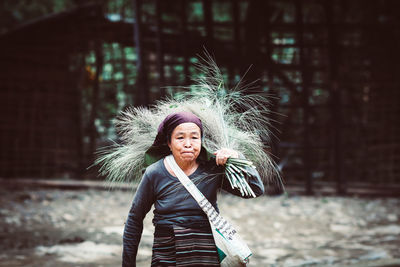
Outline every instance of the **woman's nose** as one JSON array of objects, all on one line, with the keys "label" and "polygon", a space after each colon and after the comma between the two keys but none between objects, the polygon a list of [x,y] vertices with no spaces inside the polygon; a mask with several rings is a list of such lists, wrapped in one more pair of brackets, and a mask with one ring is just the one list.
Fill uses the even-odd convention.
[{"label": "woman's nose", "polygon": [[185,139],[184,146],[187,147],[191,147],[191,140],[189,139]]}]

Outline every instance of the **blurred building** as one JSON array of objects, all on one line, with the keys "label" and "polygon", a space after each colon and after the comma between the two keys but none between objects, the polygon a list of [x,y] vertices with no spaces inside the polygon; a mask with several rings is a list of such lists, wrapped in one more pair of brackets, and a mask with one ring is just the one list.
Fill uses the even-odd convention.
[{"label": "blurred building", "polygon": [[[190,76],[198,74],[193,65],[206,47],[226,75],[227,83],[233,87],[252,64],[245,78],[248,83],[254,81],[259,90],[278,96],[271,99],[273,111],[283,115],[271,115],[277,122],[271,152],[276,155],[286,181],[302,185],[310,193],[327,183],[340,193],[353,185],[400,185],[400,126],[398,122],[400,93],[399,84],[400,2],[387,0],[373,1],[273,0],[191,1],[136,1],[131,7],[135,15],[129,18],[122,13],[110,12],[98,5],[83,5],[71,10],[32,21],[0,36],[0,85],[1,133],[0,176],[9,178],[18,177],[77,177],[82,175],[93,160],[93,152],[100,146],[107,144],[109,138],[117,140],[111,120],[122,109],[129,105],[148,105],[168,93],[174,93],[177,89],[168,86],[190,85]],[[248,89],[250,94],[257,90]]]}]

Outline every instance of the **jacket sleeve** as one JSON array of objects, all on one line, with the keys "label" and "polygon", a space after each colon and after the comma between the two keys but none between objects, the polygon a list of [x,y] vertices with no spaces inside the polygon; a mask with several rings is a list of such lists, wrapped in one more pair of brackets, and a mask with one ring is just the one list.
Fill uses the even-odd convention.
[{"label": "jacket sleeve", "polygon": [[[260,196],[264,194],[264,186],[260,176],[258,172],[255,168],[250,167],[246,167],[247,174],[246,175],[247,181],[250,187],[253,191],[256,196],[256,197]],[[242,196],[240,192],[237,188],[233,189],[232,188],[225,174],[223,175],[222,184],[222,189],[230,193],[243,198],[252,198],[252,196]],[[241,160],[246,158],[242,155],[240,155]]]},{"label": "jacket sleeve", "polygon": [[125,224],[123,236],[123,244],[122,267],[131,267],[136,266],[136,258],[137,252],[143,229],[143,221],[146,215],[150,211],[151,207],[154,202],[154,195],[153,184],[149,176],[145,173],[138,187],[137,191],[135,195]]}]

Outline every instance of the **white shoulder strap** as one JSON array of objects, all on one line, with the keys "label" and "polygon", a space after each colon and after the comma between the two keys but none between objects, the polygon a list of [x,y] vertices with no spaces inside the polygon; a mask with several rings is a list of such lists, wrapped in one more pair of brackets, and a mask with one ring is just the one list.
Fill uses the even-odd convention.
[{"label": "white shoulder strap", "polygon": [[[248,262],[248,259],[252,254],[246,243],[242,240],[237,232],[228,221],[223,218],[215,209],[207,199],[198,189],[195,185],[187,176],[177,164],[172,154],[166,157],[166,162],[175,174],[179,180],[188,191],[198,203],[199,205],[208,217],[210,223],[213,228],[213,235],[217,233],[226,241],[222,242],[220,238],[215,241],[218,248],[225,246],[225,252],[228,245],[240,259],[244,263]],[[231,266],[237,266],[235,265],[228,265]]]},{"label": "white shoulder strap", "polygon": [[217,212],[215,209],[207,199],[198,189],[196,186],[188,177],[177,164],[173,156],[174,155],[170,155],[166,157],[166,161],[169,166],[175,174],[179,180],[196,201],[209,218],[210,220],[219,214]]}]

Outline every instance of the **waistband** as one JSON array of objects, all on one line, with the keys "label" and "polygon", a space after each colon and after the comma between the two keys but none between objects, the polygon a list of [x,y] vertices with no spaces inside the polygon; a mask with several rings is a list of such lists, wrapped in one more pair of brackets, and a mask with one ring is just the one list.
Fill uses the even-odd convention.
[{"label": "waistband", "polygon": [[191,222],[180,224],[158,224],[155,226],[155,230],[154,235],[159,237],[160,236],[169,236],[174,235],[174,226],[179,226],[177,227],[192,229],[200,231],[210,232],[212,230],[208,221],[201,221],[199,222]]}]

